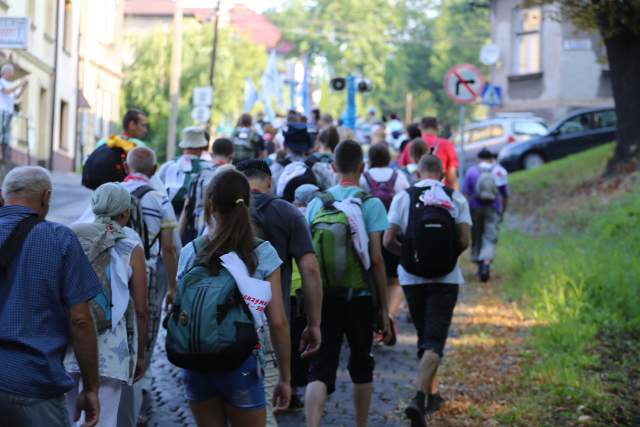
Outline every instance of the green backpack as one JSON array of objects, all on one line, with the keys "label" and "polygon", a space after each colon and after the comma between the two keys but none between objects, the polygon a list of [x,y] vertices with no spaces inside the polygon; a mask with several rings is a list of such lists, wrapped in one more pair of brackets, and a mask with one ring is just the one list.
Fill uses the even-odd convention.
[{"label": "green backpack", "polygon": [[[175,299],[172,309],[164,323],[167,329],[166,346],[167,355],[170,362],[179,367],[200,372],[231,371],[240,367],[258,346],[258,338],[252,315],[239,290],[234,279],[226,269],[220,266],[218,276],[212,276],[206,266],[197,262],[179,281]],[[196,256],[204,241],[202,237],[193,241]]]},{"label": "green backpack", "polygon": [[[311,222],[312,241],[319,263],[325,294],[337,296],[348,296],[355,290],[370,289],[368,274],[362,266],[360,259],[353,246],[351,228],[347,217],[344,213],[333,206],[335,198],[328,192],[319,196],[323,204]],[[364,201],[371,197],[364,192],[360,192],[353,196]]]}]

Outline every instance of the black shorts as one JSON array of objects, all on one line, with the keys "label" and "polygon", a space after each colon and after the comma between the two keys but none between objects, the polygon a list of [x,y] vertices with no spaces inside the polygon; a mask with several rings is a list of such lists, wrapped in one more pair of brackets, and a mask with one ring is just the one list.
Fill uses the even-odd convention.
[{"label": "black shorts", "polygon": [[385,265],[386,275],[389,278],[398,278],[397,270],[399,263],[399,257],[393,254],[387,250],[382,246],[382,253]]},{"label": "black shorts", "polygon": [[299,345],[302,334],[307,325],[307,320],[304,309],[303,298],[301,296],[290,296],[290,319],[291,351],[291,387],[302,387],[306,385],[309,366],[309,358],[302,358],[299,349]]},{"label": "black shorts", "polygon": [[429,283],[429,284],[402,286],[412,319],[418,335],[418,358],[420,359],[426,350],[432,351],[442,357],[455,306],[458,298],[459,286],[450,284]]},{"label": "black shorts", "polygon": [[371,352],[373,337],[373,325],[374,317],[372,301],[371,297],[355,297],[348,301],[343,298],[326,296],[323,300],[321,329],[322,341],[320,349],[310,362],[308,382],[321,381],[327,386],[327,391],[330,395],[335,389],[336,376],[340,357],[340,352],[345,334],[350,348],[350,353],[348,369],[353,384],[367,384],[373,381],[374,360]]}]

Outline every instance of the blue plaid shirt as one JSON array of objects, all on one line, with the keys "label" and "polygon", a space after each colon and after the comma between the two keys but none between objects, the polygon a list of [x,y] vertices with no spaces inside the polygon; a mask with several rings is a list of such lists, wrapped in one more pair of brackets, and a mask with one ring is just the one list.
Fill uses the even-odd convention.
[{"label": "blue plaid shirt", "polygon": [[[73,382],[64,369],[62,361],[67,347],[70,343],[70,337],[68,309],[92,298],[101,290],[101,285],[73,232],[66,226],[44,221],[32,229],[8,271],[7,277],[2,277],[0,287],[0,390],[27,397],[47,399],[61,396],[72,387]],[[0,245],[4,244],[15,226],[25,217],[36,212],[23,206],[11,205],[0,208]]]}]

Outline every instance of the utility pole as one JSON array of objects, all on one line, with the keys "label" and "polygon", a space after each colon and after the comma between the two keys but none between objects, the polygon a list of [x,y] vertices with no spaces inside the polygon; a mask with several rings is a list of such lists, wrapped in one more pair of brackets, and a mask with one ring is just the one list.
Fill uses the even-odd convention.
[{"label": "utility pole", "polygon": [[177,123],[179,108],[180,86],[181,61],[182,51],[182,23],[183,15],[182,0],[175,0],[173,39],[171,65],[170,88],[170,101],[171,107],[168,127],[167,144],[167,160],[173,159],[175,154]]},{"label": "utility pole", "polygon": [[[209,73],[209,84],[212,88],[212,92],[215,96],[214,87],[215,70],[217,54],[219,20],[220,10],[220,0],[217,0],[215,10],[213,33],[212,47],[210,68]],[[211,115],[209,119],[209,127],[213,127],[212,118],[213,118],[214,96],[212,96],[211,109]],[[209,133],[213,136],[213,132]],[[210,131],[213,131],[211,128]]]}]

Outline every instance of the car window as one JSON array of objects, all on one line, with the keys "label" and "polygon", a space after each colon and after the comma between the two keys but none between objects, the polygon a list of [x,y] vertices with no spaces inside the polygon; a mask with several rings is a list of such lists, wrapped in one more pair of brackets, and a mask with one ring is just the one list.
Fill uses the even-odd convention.
[{"label": "car window", "polygon": [[577,133],[585,131],[591,129],[592,123],[592,119],[593,113],[586,113],[575,116],[569,119],[565,122],[559,127],[559,132],[563,135]]},{"label": "car window", "polygon": [[539,122],[535,121],[517,121],[513,123],[513,130],[515,135],[524,135],[531,136],[535,135],[537,136],[546,134],[547,130],[546,126]]},{"label": "car window", "polygon": [[615,127],[617,124],[617,118],[615,110],[605,110],[607,111],[602,111],[594,113],[593,122],[593,127],[596,128]]},{"label": "car window", "polygon": [[498,124],[489,125],[480,127],[468,131],[468,137],[464,138],[466,143],[473,143],[489,139],[494,138],[500,137],[504,135],[504,129],[502,125]]}]

